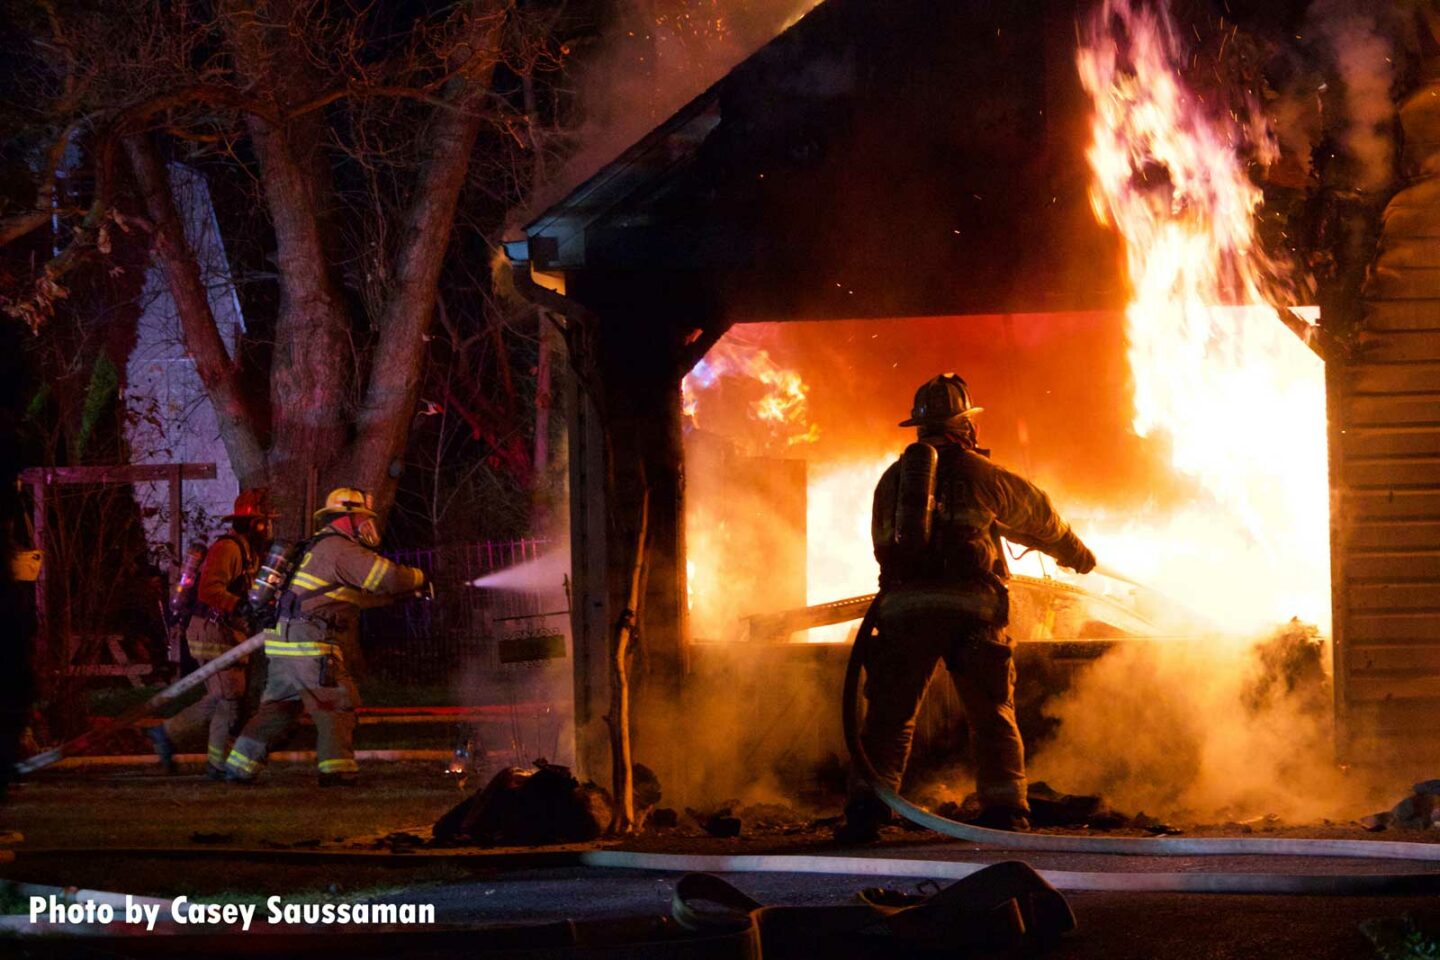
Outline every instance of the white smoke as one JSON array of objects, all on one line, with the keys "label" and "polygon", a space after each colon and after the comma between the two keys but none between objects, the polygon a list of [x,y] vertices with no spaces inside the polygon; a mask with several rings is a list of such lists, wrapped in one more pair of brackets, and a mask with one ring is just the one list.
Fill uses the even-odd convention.
[{"label": "white smoke", "polygon": [[1367,5],[1350,0],[1316,0],[1307,12],[1304,29],[1306,39],[1314,39],[1332,60],[1341,88],[1339,123],[1330,126],[1352,165],[1351,186],[1366,191],[1381,189],[1394,178],[1396,156],[1395,127],[1397,107],[1392,95],[1402,54],[1414,41],[1415,7],[1413,2]]}]

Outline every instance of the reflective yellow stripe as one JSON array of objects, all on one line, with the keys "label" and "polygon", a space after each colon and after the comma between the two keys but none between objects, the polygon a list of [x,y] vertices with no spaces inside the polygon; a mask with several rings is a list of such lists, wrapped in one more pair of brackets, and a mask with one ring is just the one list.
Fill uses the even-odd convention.
[{"label": "reflective yellow stripe", "polygon": [[267,637],[265,645],[266,656],[299,657],[306,657],[332,655],[340,657],[340,649],[337,645],[321,641],[288,641]]},{"label": "reflective yellow stripe", "polygon": [[208,759],[217,765],[225,763],[225,751],[222,747],[212,746],[208,746]]},{"label": "reflective yellow stripe", "polygon": [[362,584],[362,588],[367,591],[373,591],[389,569],[390,563],[383,557],[377,556]]},{"label": "reflective yellow stripe", "polygon": [[320,760],[318,764],[319,772],[324,773],[351,772],[358,772],[358,765],[354,759],[344,758],[346,759],[336,759]]},{"label": "reflective yellow stripe", "polygon": [[293,583],[304,589],[309,590],[323,590],[333,584],[310,575],[301,573],[296,573],[293,578]]},{"label": "reflective yellow stripe", "polygon": [[257,761],[252,760],[233,748],[226,762],[227,767],[233,767],[240,772],[246,774],[254,773],[258,769],[259,765]]}]

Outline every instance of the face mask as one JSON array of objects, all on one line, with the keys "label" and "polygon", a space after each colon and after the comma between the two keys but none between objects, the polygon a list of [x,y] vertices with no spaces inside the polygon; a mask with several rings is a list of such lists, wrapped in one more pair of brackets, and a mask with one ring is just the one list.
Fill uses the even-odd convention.
[{"label": "face mask", "polygon": [[372,548],[378,547],[380,540],[380,535],[377,527],[372,519],[367,518],[356,524],[356,536],[363,545]]}]

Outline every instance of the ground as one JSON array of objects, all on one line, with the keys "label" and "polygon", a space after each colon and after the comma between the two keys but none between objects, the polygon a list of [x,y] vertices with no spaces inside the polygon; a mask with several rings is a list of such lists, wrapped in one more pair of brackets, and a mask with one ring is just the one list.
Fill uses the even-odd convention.
[{"label": "ground", "polygon": [[[485,955],[496,925],[539,924],[564,920],[605,921],[667,915],[676,874],[587,868],[563,863],[501,863],[492,852],[470,850],[422,851],[397,855],[375,839],[402,830],[428,837],[428,825],[463,795],[435,763],[367,764],[364,788],[317,791],[311,769],[301,764],[276,764],[264,785],[249,788],[213,783],[194,775],[164,778],[152,768],[65,770],[37,775],[14,792],[3,812],[4,826],[25,836],[0,875],[9,880],[167,897],[183,894],[255,902],[277,892],[292,897],[434,903],[440,924],[488,928],[453,941],[438,933],[409,934],[403,950],[421,946],[432,956]],[[1049,955],[1056,957],[1376,957],[1360,930],[1361,921],[1414,915],[1440,924],[1440,907],[1432,896],[1322,897],[1073,892],[1068,895],[1081,926]],[[794,829],[724,840],[684,831],[646,835],[621,846],[628,849],[706,854],[794,853],[986,862],[1016,857],[923,833],[891,830],[880,845],[856,850],[838,847],[823,830]],[[1434,872],[1433,864],[1296,858],[1153,858],[1033,854],[1023,857],[1039,869],[1075,871],[1270,871],[1325,874]],[[761,902],[776,904],[841,904],[862,887],[881,885],[914,891],[917,878],[746,873],[729,878]],[[359,944],[332,937],[306,946],[307,955],[332,950],[351,956],[388,942],[373,938]],[[1288,829],[1274,833],[1360,838],[1369,836],[1351,825]],[[158,946],[131,943],[103,949],[97,956],[152,955]],[[31,956],[58,956],[55,946],[31,946]],[[1439,839],[1420,835],[1385,834],[1384,839]],[[251,953],[264,941],[242,938]]]}]

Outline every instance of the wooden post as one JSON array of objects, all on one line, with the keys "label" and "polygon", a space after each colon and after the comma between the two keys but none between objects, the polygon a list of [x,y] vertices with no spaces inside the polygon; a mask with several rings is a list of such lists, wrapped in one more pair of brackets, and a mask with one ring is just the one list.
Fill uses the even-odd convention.
[{"label": "wooden post", "polygon": [[[35,583],[35,610],[36,622],[35,645],[35,659],[37,666],[48,667],[50,635],[50,627],[47,603],[47,571],[54,559],[47,547],[47,537],[48,531],[47,510],[48,479],[42,471],[37,478],[32,479],[34,547],[41,552],[41,563]],[[36,672],[43,674],[43,669]]]},{"label": "wooden post", "polygon": [[[173,586],[179,579],[184,554],[183,533],[183,466],[179,463],[170,465],[170,475],[168,481],[171,556],[170,561],[170,582]],[[178,630],[170,630],[167,642],[167,659],[172,665],[181,663],[180,635]]]},{"label": "wooden post", "polygon": [[306,496],[304,512],[300,519],[299,535],[301,539],[309,537],[312,532],[312,519],[318,507],[318,468],[312,463],[308,468],[306,486]]},{"label": "wooden post", "polygon": [[649,492],[642,489],[638,529],[626,603],[616,622],[610,660],[611,682],[611,706],[606,718],[611,740],[612,782],[615,805],[608,831],[609,835],[623,835],[633,832],[637,826],[634,806],[632,746],[630,724],[630,696],[629,669],[630,645],[640,618],[643,600],[642,585],[645,569],[649,519]]},{"label": "wooden post", "polygon": [[[53,625],[50,621],[46,571],[53,564],[54,556],[47,548],[48,488],[53,485],[88,484],[131,484],[143,482],[167,482],[170,488],[172,572],[178,568],[181,555],[181,483],[184,479],[211,480],[217,476],[215,463],[181,463],[177,464],[156,464],[27,468],[20,473],[19,479],[32,487],[35,546],[42,551],[42,561],[35,588],[36,616],[35,661],[42,673],[51,666]],[[66,605],[61,608],[65,617],[64,634],[69,637],[69,609]]]}]

